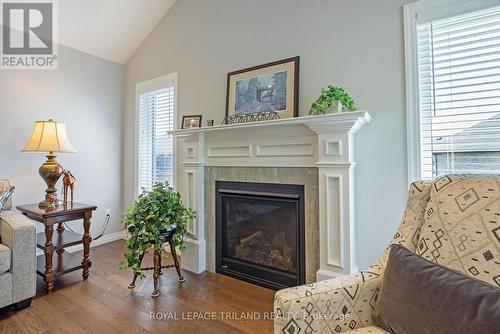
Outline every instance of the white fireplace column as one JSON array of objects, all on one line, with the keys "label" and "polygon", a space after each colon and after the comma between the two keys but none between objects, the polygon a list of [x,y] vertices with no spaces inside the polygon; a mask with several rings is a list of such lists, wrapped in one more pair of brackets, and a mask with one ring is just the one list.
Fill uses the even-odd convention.
[{"label": "white fireplace column", "polygon": [[205,181],[204,174],[204,133],[199,133],[195,135],[186,137],[180,136],[176,136],[180,141],[177,152],[180,163],[177,174],[177,187],[183,201],[186,206],[196,211],[196,219],[188,224],[188,230],[195,238],[185,240],[186,247],[182,252],[182,256],[181,267],[190,271],[197,273],[201,273],[206,270],[206,244],[205,239],[204,204],[204,185]]},{"label": "white fireplace column", "polygon": [[319,247],[320,251],[319,268],[315,276],[318,281],[358,271],[355,258],[354,176],[353,145],[354,133],[371,120],[367,111],[357,111],[318,116],[310,116],[287,119],[179,130],[170,132],[178,141],[177,185],[184,202],[198,213],[197,219],[190,227],[190,231],[196,236],[195,240],[186,240],[186,248],[182,254],[182,267],[197,273],[203,272],[207,267],[207,255],[205,237],[206,224],[216,223],[205,221],[204,185],[205,181],[204,166],[227,167],[317,167],[319,171]]},{"label": "white fireplace column", "polygon": [[354,199],[354,180],[353,141],[354,133],[366,123],[370,121],[370,117],[367,112],[363,117],[343,120],[332,124],[312,123],[306,125],[318,134],[318,160],[317,165],[319,169],[319,202],[320,256],[320,267],[316,274],[317,281],[323,280],[346,274],[358,273],[355,254],[355,222]]}]

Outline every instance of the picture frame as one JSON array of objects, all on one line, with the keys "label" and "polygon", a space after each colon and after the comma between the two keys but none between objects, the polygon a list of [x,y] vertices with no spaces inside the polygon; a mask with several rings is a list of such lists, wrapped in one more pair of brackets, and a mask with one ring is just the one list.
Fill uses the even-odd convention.
[{"label": "picture frame", "polygon": [[197,128],[202,127],[202,115],[185,115],[187,116],[183,116],[182,120],[181,129]]},{"label": "picture frame", "polygon": [[300,57],[298,56],[231,72],[227,74],[226,111],[226,117],[230,116],[241,115],[263,112],[276,112],[282,118],[298,117],[299,95],[299,79]]}]

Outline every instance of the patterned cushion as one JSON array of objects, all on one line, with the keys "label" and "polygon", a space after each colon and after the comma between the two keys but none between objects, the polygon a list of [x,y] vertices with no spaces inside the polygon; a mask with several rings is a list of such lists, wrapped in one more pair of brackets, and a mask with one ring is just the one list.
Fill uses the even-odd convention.
[{"label": "patterned cushion", "polygon": [[407,205],[400,225],[397,231],[391,244],[398,244],[410,250],[415,251],[423,222],[424,216],[430,193],[431,183],[423,181],[417,181],[410,185]]},{"label": "patterned cushion", "polygon": [[421,231],[417,249],[418,254],[427,259],[489,283],[500,287],[500,175],[495,176],[475,175],[451,175],[438,178],[433,182],[429,201],[424,218],[424,224]]},{"label": "patterned cushion", "polygon": [[364,327],[350,331],[345,332],[343,333],[354,334],[390,334],[390,332],[388,332],[381,328],[377,326],[366,326],[368,327]]},{"label": "patterned cushion", "polygon": [[[407,205],[401,222],[396,233],[394,234],[393,239],[387,247],[377,262],[381,267],[381,276],[386,264],[391,244],[398,244],[412,251],[415,251],[419,239],[427,204],[430,199],[430,192],[432,183],[427,181],[417,181],[410,184],[408,195]],[[373,266],[369,268],[372,270]]]},{"label": "patterned cushion", "polygon": [[4,273],[10,270],[11,262],[11,252],[10,248],[2,244],[0,244],[0,274]]},{"label": "patterned cushion", "polygon": [[378,292],[381,279],[382,265],[374,265],[368,270],[355,275],[347,275],[336,278],[315,283],[281,290],[276,293],[274,303],[276,316],[275,323],[275,333],[294,333],[331,332],[330,328],[338,332],[362,327],[372,324],[372,314]]},{"label": "patterned cushion", "polygon": [[2,190],[10,189],[11,187],[7,179],[0,179],[0,212],[3,210],[10,210],[12,206],[10,195],[6,198],[6,202],[4,204],[4,201],[2,199]]}]

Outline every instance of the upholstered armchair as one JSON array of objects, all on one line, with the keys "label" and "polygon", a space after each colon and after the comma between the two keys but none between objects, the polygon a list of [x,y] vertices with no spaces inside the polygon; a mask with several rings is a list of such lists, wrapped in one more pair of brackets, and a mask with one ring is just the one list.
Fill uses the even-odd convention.
[{"label": "upholstered armchair", "polygon": [[[35,267],[36,263],[36,229],[35,225],[32,221],[21,214],[10,209],[12,205],[9,199],[0,215],[0,308],[9,305],[14,304],[18,310],[27,307],[31,304],[31,298],[35,295],[36,289],[36,271]],[[0,188],[8,187],[9,185],[6,180],[0,180]]]},{"label": "upholstered armchair", "polygon": [[[496,286],[500,286],[500,274],[498,270],[500,262],[500,176],[484,176],[449,175],[441,177],[431,182],[415,182],[410,186],[407,206],[401,224],[392,241],[429,260]],[[387,249],[375,265],[355,275],[342,277],[278,291],[275,296],[274,308],[275,314],[275,333],[335,333],[339,332],[358,333],[388,333],[374,324],[372,315],[383,277],[388,251]]]}]

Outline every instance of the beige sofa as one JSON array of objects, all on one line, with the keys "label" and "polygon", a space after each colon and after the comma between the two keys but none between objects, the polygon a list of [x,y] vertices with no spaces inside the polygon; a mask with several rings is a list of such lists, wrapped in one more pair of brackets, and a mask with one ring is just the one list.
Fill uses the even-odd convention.
[{"label": "beige sofa", "polygon": [[[438,178],[431,183],[422,181],[413,183],[410,187],[407,205],[401,224],[392,242],[400,244],[425,258],[496,286],[500,286],[500,176],[484,176],[449,175]],[[276,293],[274,306],[275,316],[275,333],[285,334],[302,333],[388,333],[373,323],[372,314],[384,273],[384,268],[388,253],[387,249],[376,264],[356,275],[341,277],[307,285],[281,290]]]},{"label": "beige sofa", "polygon": [[[35,295],[36,289],[36,271],[35,267],[36,263],[36,229],[35,225],[32,221],[21,214],[11,210],[12,205],[9,199],[6,205],[3,212],[0,213],[0,308],[14,304],[18,310],[27,307],[31,304],[31,298]],[[8,187],[9,185],[7,180],[0,180],[0,188]]]}]

